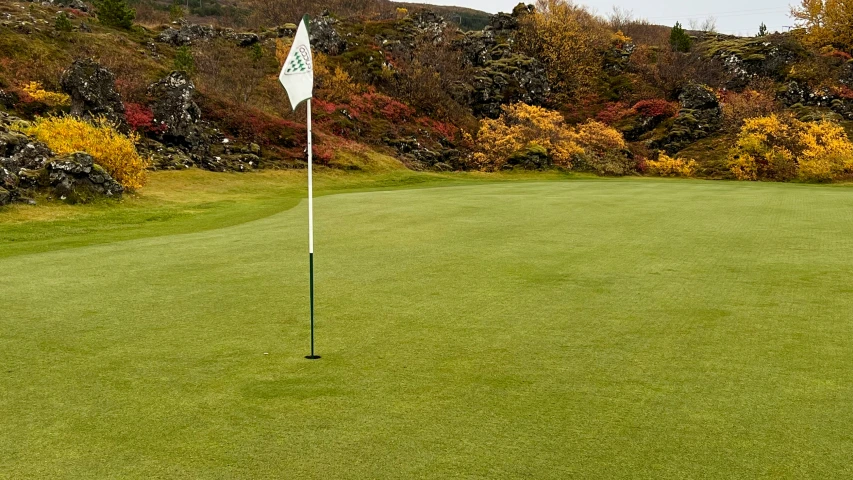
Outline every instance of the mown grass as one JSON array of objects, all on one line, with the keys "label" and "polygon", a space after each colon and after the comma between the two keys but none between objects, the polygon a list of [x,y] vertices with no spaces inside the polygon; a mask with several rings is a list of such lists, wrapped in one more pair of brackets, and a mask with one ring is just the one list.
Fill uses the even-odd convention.
[{"label": "mown grass", "polygon": [[[640,179],[494,183],[480,178],[394,173],[366,176],[324,173],[318,176],[317,223],[318,362],[307,361],[307,276],[305,204],[281,211],[299,200],[300,173],[272,172],[253,177],[182,172],[156,176],[144,198],[90,208],[111,220],[109,211],[192,208],[207,202],[215,206],[196,214],[198,231],[172,218],[137,230],[133,240],[116,242],[113,229],[94,230],[88,246],[30,244],[29,254],[0,258],[0,433],[0,476],[15,478],[847,478],[851,476],[853,397],[853,288],[853,189],[848,187]],[[234,218],[267,207],[280,213],[243,223]],[[94,225],[85,206],[79,217],[62,221]],[[248,180],[259,183],[253,195],[237,185]],[[441,188],[396,188],[416,182]],[[188,189],[155,190],[170,182]],[[197,200],[188,185],[202,183]]]},{"label": "mown grass", "polygon": [[[262,218],[293,207],[307,194],[305,171],[265,171],[242,174],[220,174],[191,169],[177,172],[152,172],[148,185],[135,194],[127,194],[123,200],[104,200],[85,205],[70,205],[40,197],[38,206],[16,205],[0,208],[0,258],[14,255],[155,236],[179,234],[234,225]],[[425,187],[487,181],[530,180],[536,178],[569,179],[572,175],[553,172],[544,176],[526,173],[494,175],[471,174],[438,174],[413,172],[376,159],[367,170],[358,158],[342,160],[363,168],[357,173],[349,173],[331,169],[320,169],[315,176],[315,193],[320,196],[338,192]]]}]

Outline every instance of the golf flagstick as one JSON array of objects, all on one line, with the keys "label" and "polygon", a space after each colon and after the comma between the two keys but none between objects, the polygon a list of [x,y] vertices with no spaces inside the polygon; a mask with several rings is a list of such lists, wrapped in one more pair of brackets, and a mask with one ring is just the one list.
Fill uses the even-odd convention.
[{"label": "golf flagstick", "polygon": [[308,15],[302,19],[295,36],[292,47],[279,75],[279,79],[289,96],[294,111],[302,101],[307,101],[307,143],[308,165],[308,203],[309,245],[309,281],[310,303],[310,355],[306,356],[307,359],[320,359],[315,353],[314,336],[314,284],[313,235],[313,159],[312,134],[311,99],[313,95],[313,59],[308,31]]}]

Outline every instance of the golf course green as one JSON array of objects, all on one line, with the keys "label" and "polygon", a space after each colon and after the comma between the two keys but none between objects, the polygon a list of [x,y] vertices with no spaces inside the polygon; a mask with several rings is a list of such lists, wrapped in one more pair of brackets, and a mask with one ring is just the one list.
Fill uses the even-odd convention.
[{"label": "golf course green", "polygon": [[93,215],[14,220],[0,228],[0,336],[0,478],[221,478],[282,479],[455,478],[606,479],[853,478],[853,187],[643,179],[551,179],[547,181],[437,181],[429,188],[392,188],[368,183],[316,198],[317,351],[322,360],[308,361],[308,273],[306,204],[295,173],[284,197],[267,177],[267,192],[252,200],[204,198],[207,207],[120,206],[70,207]]}]

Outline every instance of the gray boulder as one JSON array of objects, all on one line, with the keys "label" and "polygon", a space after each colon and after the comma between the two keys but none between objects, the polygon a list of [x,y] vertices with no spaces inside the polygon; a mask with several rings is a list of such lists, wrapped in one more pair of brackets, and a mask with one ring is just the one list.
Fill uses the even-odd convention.
[{"label": "gray boulder", "polygon": [[61,78],[61,87],[71,98],[71,114],[76,117],[92,118],[102,116],[120,128],[126,130],[126,120],[124,107],[120,95],[115,89],[115,76],[92,59],[76,60],[70,68],[65,71]]},{"label": "gray boulder", "polygon": [[551,90],[545,67],[536,59],[519,54],[510,53],[506,52],[502,54],[491,53],[494,60],[487,61],[482,67],[475,69],[471,106],[475,114],[491,118],[496,118],[501,114],[501,105],[521,102],[532,105],[542,105],[545,101]]},{"label": "gray boulder", "polygon": [[49,0],[54,5],[60,7],[70,8],[78,10],[85,12],[89,12],[89,7],[86,3],[81,0]]},{"label": "gray boulder", "polygon": [[651,147],[665,150],[668,154],[673,154],[681,150],[697,140],[707,137],[720,129],[722,122],[722,111],[721,106],[714,92],[704,85],[696,84],[690,84],[683,89],[679,97],[681,108],[677,116],[665,135],[650,142]]},{"label": "gray boulder", "polygon": [[161,43],[166,43],[174,47],[178,47],[191,44],[193,39],[185,30],[169,27],[163,31],[157,36],[156,40]]},{"label": "gray boulder", "polygon": [[336,55],[343,52],[347,47],[347,43],[337,30],[336,26],[339,22],[327,13],[311,20],[309,31],[309,37],[313,48],[325,54],[332,55]]},{"label": "gray boulder", "polygon": [[90,155],[79,152],[58,158],[46,164],[42,180],[55,194],[59,198],[70,203],[87,202],[97,197],[103,196],[112,197],[120,197],[124,189],[101,167],[95,163]]},{"label": "gray boulder", "polygon": [[166,143],[171,143],[188,146],[197,146],[202,139],[201,130],[199,124],[201,120],[201,110],[193,100],[195,86],[186,73],[175,71],[164,78],[149,86],[148,92],[155,102],[152,109],[154,114],[154,122],[163,125],[162,137]]}]

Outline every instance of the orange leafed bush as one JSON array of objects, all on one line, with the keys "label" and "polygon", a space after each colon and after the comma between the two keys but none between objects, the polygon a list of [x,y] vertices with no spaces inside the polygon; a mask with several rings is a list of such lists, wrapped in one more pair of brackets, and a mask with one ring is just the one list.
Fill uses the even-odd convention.
[{"label": "orange leafed bush", "polygon": [[724,126],[727,130],[736,131],[743,125],[745,119],[751,118],[764,117],[768,116],[779,111],[780,109],[773,95],[765,91],[752,89],[747,89],[741,93],[731,92],[727,92],[722,95],[722,110]]},{"label": "orange leafed bush", "polygon": [[650,174],[663,177],[691,177],[695,174],[696,168],[696,163],[694,160],[669,157],[665,154],[661,154],[657,160],[647,161],[647,167]]},{"label": "orange leafed bush", "polygon": [[68,154],[78,152],[85,152],[92,156],[97,164],[104,168],[116,181],[126,188],[135,189],[143,186],[146,179],[146,170],[148,162],[137,153],[134,142],[138,140],[137,134],[125,135],[119,132],[105,119],[98,119],[93,124],[68,116],[39,118],[28,127],[22,129],[23,133],[34,137],[41,141],[57,154]]}]

